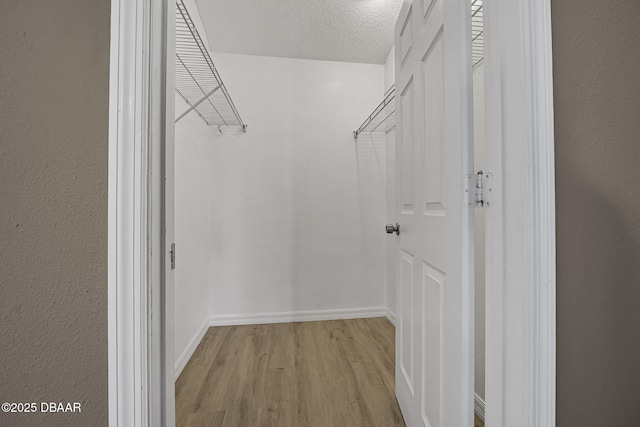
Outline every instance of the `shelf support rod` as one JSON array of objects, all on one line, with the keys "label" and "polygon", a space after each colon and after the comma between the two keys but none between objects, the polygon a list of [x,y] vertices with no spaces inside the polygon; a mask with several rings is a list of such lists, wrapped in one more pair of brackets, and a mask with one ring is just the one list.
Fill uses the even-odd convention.
[{"label": "shelf support rod", "polygon": [[206,100],[215,92],[221,87],[218,85],[212,90],[208,93],[202,98],[191,106],[191,107],[184,112],[177,118],[176,118],[174,123],[176,123],[199,105]]},{"label": "shelf support rod", "polygon": [[[357,130],[353,132],[354,138],[356,141],[358,137],[364,130],[380,113],[383,109],[395,99],[395,87],[392,87],[385,95],[385,97],[381,104],[377,106],[373,113],[370,114],[365,121]],[[393,111],[385,117],[382,122],[377,125],[376,128],[389,117],[393,112]]]}]

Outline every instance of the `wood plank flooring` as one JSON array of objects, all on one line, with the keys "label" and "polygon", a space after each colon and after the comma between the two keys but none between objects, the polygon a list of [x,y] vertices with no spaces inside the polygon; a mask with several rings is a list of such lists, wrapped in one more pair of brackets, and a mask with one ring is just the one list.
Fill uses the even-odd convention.
[{"label": "wood plank flooring", "polygon": [[360,427],[388,427],[405,425],[395,397],[394,360],[394,327],[384,318],[220,327],[210,328],[176,383],[176,425],[182,427]]}]

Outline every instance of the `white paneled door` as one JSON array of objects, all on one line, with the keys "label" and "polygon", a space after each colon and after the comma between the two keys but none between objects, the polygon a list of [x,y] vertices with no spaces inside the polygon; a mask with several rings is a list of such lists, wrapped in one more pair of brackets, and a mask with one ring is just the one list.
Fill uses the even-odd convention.
[{"label": "white paneled door", "polygon": [[472,173],[471,100],[470,29],[468,25],[470,5],[469,0],[415,0],[404,4],[395,31],[396,65],[396,213],[400,229],[397,259],[397,290],[398,312],[396,340],[396,392],[407,426],[448,427],[473,426],[473,255],[471,211],[463,201],[463,176]]}]

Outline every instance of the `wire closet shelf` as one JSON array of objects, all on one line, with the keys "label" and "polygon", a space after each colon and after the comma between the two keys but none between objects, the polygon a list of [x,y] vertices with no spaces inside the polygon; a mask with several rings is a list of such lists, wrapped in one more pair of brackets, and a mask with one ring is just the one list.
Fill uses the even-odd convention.
[{"label": "wire closet shelf", "polygon": [[473,67],[475,67],[483,61],[484,57],[484,42],[483,19],[483,0],[472,0],[471,7],[471,20],[472,42],[472,59]]},{"label": "wire closet shelf", "polygon": [[[395,128],[395,88],[393,88],[386,94],[384,99],[367,118],[357,130],[353,132],[355,140],[363,133],[387,132]],[[483,4],[483,0],[471,0],[471,19],[472,41],[472,62],[474,68],[483,61],[484,57]]]},{"label": "wire closet shelf", "polygon": [[174,122],[177,122],[192,111],[196,111],[209,126],[239,126],[245,133],[247,128],[236,108],[205,46],[183,1],[176,0],[175,89],[190,107],[176,118]]}]

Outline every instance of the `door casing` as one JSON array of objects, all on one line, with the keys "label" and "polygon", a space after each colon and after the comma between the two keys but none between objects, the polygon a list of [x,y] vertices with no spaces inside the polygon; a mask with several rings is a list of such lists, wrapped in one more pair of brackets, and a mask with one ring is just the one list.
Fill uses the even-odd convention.
[{"label": "door casing", "polygon": [[492,0],[484,3],[486,151],[486,168],[494,175],[494,206],[486,209],[486,312],[485,425],[500,426],[555,427],[555,345],[556,341],[555,202],[552,55],[550,0]]},{"label": "door casing", "polygon": [[173,335],[173,275],[168,266],[169,255],[168,251],[173,233],[172,197],[173,179],[173,51],[174,39],[172,5],[168,0],[111,0],[111,25],[109,105],[108,226],[108,396],[110,426],[174,426]]}]

